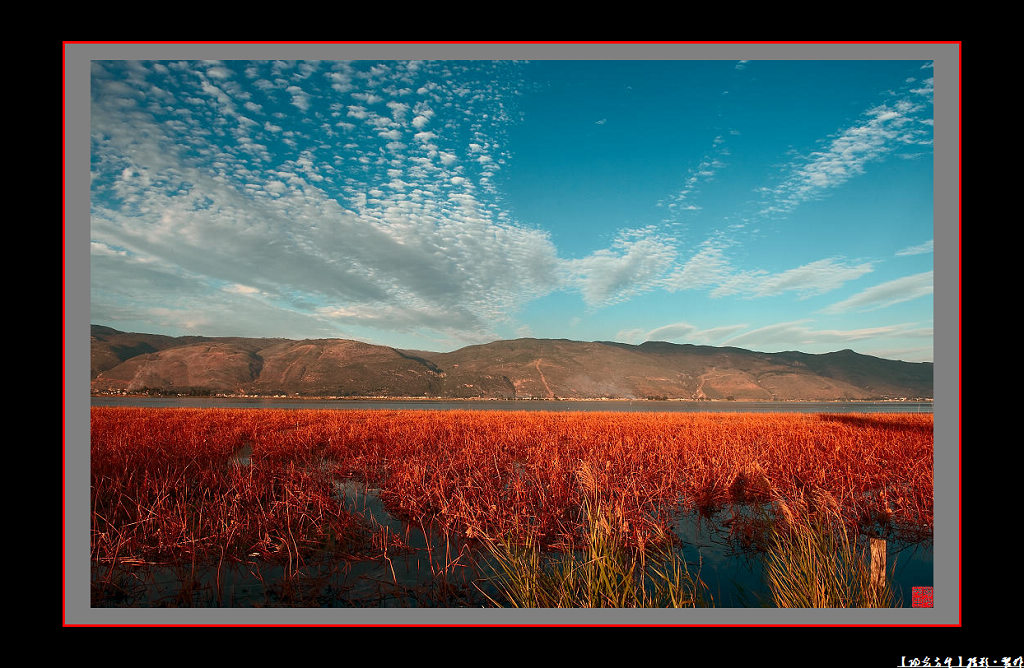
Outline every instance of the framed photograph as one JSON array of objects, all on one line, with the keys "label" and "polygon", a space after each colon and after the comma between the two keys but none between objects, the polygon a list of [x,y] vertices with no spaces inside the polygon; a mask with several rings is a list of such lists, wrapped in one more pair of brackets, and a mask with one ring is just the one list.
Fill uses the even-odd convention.
[{"label": "framed photograph", "polygon": [[252,43],[65,42],[64,397],[65,406],[64,625],[557,626],[954,626],[960,624],[960,42]]}]

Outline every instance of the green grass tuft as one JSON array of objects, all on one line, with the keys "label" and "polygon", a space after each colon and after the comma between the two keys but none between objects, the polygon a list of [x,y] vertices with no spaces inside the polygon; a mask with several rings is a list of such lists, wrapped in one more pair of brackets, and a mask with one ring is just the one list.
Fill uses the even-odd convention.
[{"label": "green grass tuft", "polygon": [[848,529],[839,514],[837,504],[829,497],[821,495],[812,505],[802,500],[777,502],[778,510],[773,529],[766,538],[765,577],[775,605],[780,608],[890,608],[900,604],[892,586],[892,571],[873,574],[866,547],[857,547],[861,543],[867,543]]},{"label": "green grass tuft", "polygon": [[570,552],[544,553],[532,538],[524,541],[487,541],[491,574],[489,582],[497,594],[483,593],[497,607],[539,608],[672,608],[709,606],[711,601],[699,576],[691,574],[686,563],[677,553],[669,536],[665,534],[645,547],[627,546],[621,511],[597,500],[584,500],[586,522],[583,549]]}]

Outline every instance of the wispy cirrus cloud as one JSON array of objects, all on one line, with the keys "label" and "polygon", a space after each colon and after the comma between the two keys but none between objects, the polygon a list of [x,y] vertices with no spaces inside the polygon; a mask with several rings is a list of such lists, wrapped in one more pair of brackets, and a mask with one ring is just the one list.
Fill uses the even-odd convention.
[{"label": "wispy cirrus cloud", "polygon": [[901,249],[894,254],[897,256],[909,256],[923,254],[932,253],[934,249],[934,240],[930,240],[921,244]]},{"label": "wispy cirrus cloud", "polygon": [[707,289],[713,297],[738,295],[750,298],[776,296],[793,291],[802,299],[823,294],[836,289],[873,271],[873,262],[851,263],[839,257],[825,258],[783,271],[774,273],[763,270],[741,270],[734,267],[727,254],[732,243],[722,238],[715,238],[705,241],[691,258],[662,281],[662,285],[670,291],[693,289]]},{"label": "wispy cirrus cloud", "polygon": [[711,344],[725,340],[737,332],[748,328],[747,324],[728,325],[702,329],[689,323],[680,322],[659,327],[649,331],[644,335],[644,340],[655,341],[683,341],[688,343]]},{"label": "wispy cirrus cloud", "polygon": [[696,211],[702,208],[692,200],[699,191],[700,185],[714,179],[717,172],[726,166],[724,158],[730,154],[723,136],[719,135],[712,140],[712,148],[701,159],[696,166],[690,169],[680,190],[663,201],[658,202],[658,206],[666,207],[673,216],[677,216],[685,211]]},{"label": "wispy cirrus cloud", "polygon": [[[812,318],[777,323],[752,329],[748,324],[737,324],[704,329],[687,322],[672,323],[648,331],[636,328],[618,331],[614,340],[626,343],[639,344],[645,341],[663,341],[704,345],[733,346],[756,350],[771,351],[801,347],[823,347],[827,349],[858,342],[885,341],[895,337],[902,340],[927,339],[932,338],[932,329],[912,323],[903,323],[884,326],[848,329],[822,328],[815,327]],[[930,358],[930,348],[902,349],[908,358],[921,359]]]},{"label": "wispy cirrus cloud", "polygon": [[757,277],[750,289],[753,296],[775,296],[791,291],[796,292],[801,299],[822,294],[839,288],[846,283],[857,279],[874,270],[871,261],[854,264],[846,263],[837,258],[826,258],[775,274],[769,274]]},{"label": "wispy cirrus cloud", "polygon": [[785,215],[804,203],[824,196],[829,191],[864,173],[869,164],[907,146],[930,146],[932,137],[931,116],[931,78],[919,85],[904,91],[902,95],[867,110],[855,124],[840,131],[825,141],[823,147],[791,163],[786,169],[786,176],[776,185],[759,189],[764,198],[760,214],[770,216]]},{"label": "wispy cirrus cloud", "polygon": [[812,319],[802,319],[795,321],[778,323],[758,328],[732,337],[724,341],[726,345],[767,349],[777,346],[807,346],[819,344],[840,344],[877,338],[896,336],[919,336],[921,328],[912,323],[904,323],[886,326],[844,330],[832,329],[816,329],[811,326]]},{"label": "wispy cirrus cloud", "polygon": [[868,311],[884,308],[932,294],[934,281],[932,270],[886,282],[867,289],[849,298],[826,307],[822,312],[832,314],[853,311]]}]

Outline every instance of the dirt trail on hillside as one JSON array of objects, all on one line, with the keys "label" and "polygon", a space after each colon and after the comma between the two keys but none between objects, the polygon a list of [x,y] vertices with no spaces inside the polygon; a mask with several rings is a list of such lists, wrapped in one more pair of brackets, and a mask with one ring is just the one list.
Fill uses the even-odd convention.
[{"label": "dirt trail on hillside", "polygon": [[703,374],[699,378],[699,383],[697,388],[691,396],[694,399],[701,400],[707,398],[703,390],[704,386],[708,380],[716,376],[722,375],[714,372],[717,370],[713,367],[711,369]]},{"label": "dirt trail on hillside", "polygon": [[540,368],[541,359],[537,359],[534,364],[540,376],[541,381],[546,389],[549,400],[554,398],[554,394],[547,382],[545,377],[543,373]]}]

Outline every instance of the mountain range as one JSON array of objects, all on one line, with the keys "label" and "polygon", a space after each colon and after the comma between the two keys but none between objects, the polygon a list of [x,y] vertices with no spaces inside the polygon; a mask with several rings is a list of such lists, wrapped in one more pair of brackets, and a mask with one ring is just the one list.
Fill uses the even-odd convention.
[{"label": "mountain range", "polygon": [[633,345],[614,342],[524,338],[469,346],[445,353],[400,349],[343,339],[305,339],[181,336],[129,333],[98,325],[91,325],[91,373],[93,394],[116,393],[274,395],[376,397],[587,399],[591,398],[768,401],[806,400],[810,401],[931,398],[933,394],[933,362],[914,363],[884,359],[845,350],[823,354],[795,352],[762,353],[738,348],[654,342]]}]

